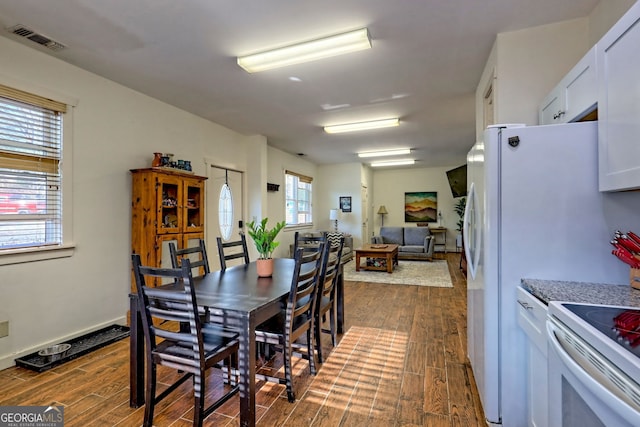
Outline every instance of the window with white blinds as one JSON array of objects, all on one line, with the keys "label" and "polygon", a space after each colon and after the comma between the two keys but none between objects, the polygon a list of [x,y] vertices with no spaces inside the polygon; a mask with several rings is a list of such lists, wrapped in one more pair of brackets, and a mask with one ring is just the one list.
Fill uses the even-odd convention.
[{"label": "window with white blinds", "polygon": [[62,244],[61,172],[62,150],[62,123],[66,105],[49,99],[0,85],[0,250],[23,248],[33,248]]},{"label": "window with white blinds", "polygon": [[312,178],[307,176],[303,175],[287,170],[285,173],[285,212],[287,225],[312,225]]}]

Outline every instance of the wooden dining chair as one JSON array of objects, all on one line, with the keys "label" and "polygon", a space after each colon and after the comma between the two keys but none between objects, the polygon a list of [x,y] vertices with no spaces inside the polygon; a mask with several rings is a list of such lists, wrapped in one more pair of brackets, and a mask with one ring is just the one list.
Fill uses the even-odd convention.
[{"label": "wooden dining chair", "polygon": [[295,254],[296,249],[300,247],[305,248],[313,247],[317,247],[319,243],[327,241],[327,233],[323,232],[319,234],[310,235],[301,233],[296,231],[294,235],[294,240],[293,253]]},{"label": "wooden dining chair", "polygon": [[[315,299],[321,272],[325,243],[321,242],[315,250],[298,248],[295,253],[295,266],[289,294],[284,310],[273,318],[257,327],[255,335],[256,342],[275,346],[276,350],[283,353],[284,369],[284,377],[280,374],[267,375],[258,373],[256,378],[286,385],[288,401],[295,402],[295,395],[293,387],[292,360],[295,351],[297,356],[309,360],[310,371],[312,375],[316,375],[315,354],[313,340]],[[307,337],[304,343],[298,341],[303,335]]]},{"label": "wooden dining chair", "polygon": [[169,245],[170,255],[173,268],[179,268],[183,259],[188,258],[192,268],[198,268],[198,274],[194,275],[195,277],[203,275],[209,274],[210,272],[205,242],[203,239],[199,239],[197,246],[189,247],[181,249],[178,249],[174,243],[170,241]]},{"label": "wooden dining chair", "polygon": [[249,264],[250,261],[248,251],[245,234],[241,232],[240,235],[240,240],[227,242],[223,242],[222,237],[217,237],[217,244],[221,267],[222,270],[225,270],[227,266],[226,263],[231,260],[243,258],[245,264]]},{"label": "wooden dining chair", "polygon": [[[317,292],[315,316],[315,335],[317,352],[320,363],[323,363],[321,339],[321,333],[330,333],[332,344],[335,348],[337,336],[337,315],[336,290],[341,259],[344,242],[344,236],[338,236],[327,241],[327,246],[328,250],[325,250],[325,258],[323,262],[321,277]],[[322,325],[326,318],[326,313],[329,313],[329,329],[323,329]]]},{"label": "wooden dining chair", "polygon": [[[191,377],[193,384],[194,408],[194,426],[202,426],[203,420],[238,391],[238,381],[232,377],[231,360],[237,357],[239,347],[238,334],[225,329],[218,325],[201,323],[192,278],[190,262],[188,258],[184,259],[180,268],[158,268],[142,266],[139,254],[132,254],[132,261],[138,297],[138,308],[142,321],[145,344],[146,384],[144,426],[152,426],[156,405]],[[216,394],[217,399],[207,407],[205,403],[207,393],[205,389],[207,370],[215,366],[222,367],[225,360],[227,376],[223,394]],[[156,395],[158,365],[174,369],[181,375],[164,390]],[[147,279],[151,285],[156,277],[175,281],[175,289],[170,290],[147,286]],[[163,383],[169,382],[173,377],[168,376],[163,379]],[[179,325],[188,324],[188,329]]]}]

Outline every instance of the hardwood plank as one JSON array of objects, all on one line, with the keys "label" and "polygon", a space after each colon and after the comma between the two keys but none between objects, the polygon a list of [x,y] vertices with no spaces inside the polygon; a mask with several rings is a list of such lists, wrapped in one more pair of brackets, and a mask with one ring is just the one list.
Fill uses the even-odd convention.
[{"label": "hardwood plank", "polygon": [[423,410],[429,413],[441,415],[449,415],[449,395],[447,385],[447,376],[445,370],[436,368],[427,368],[424,377],[424,399]]}]

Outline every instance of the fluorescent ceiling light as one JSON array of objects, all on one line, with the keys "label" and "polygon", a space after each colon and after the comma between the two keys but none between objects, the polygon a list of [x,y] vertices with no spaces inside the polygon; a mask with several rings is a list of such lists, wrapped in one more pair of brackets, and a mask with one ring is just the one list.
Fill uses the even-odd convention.
[{"label": "fluorescent ceiling light", "polygon": [[387,150],[367,152],[358,153],[358,157],[362,158],[379,157],[388,156],[401,155],[410,154],[411,150],[409,149],[397,149],[393,150]]},{"label": "fluorescent ceiling light", "polygon": [[399,125],[399,118],[390,118],[388,119],[378,120],[372,121],[334,125],[324,127],[325,132],[332,134],[333,133],[338,133],[356,131],[375,129],[397,126]]},{"label": "fluorescent ceiling light", "polygon": [[410,165],[415,164],[415,160],[411,159],[405,159],[405,160],[383,161],[376,162],[372,162],[371,165],[373,167],[397,166],[406,165]]},{"label": "fluorescent ceiling light", "polygon": [[343,54],[365,49],[371,48],[371,43],[367,28],[362,29],[284,47],[280,48],[239,57],[237,59],[238,65],[250,73],[258,72],[290,65],[300,63],[312,61],[319,59]]}]

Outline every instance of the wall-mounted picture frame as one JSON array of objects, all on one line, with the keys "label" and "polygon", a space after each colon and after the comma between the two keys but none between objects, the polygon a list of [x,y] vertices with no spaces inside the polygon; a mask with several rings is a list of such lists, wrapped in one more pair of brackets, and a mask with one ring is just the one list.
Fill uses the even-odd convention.
[{"label": "wall-mounted picture frame", "polygon": [[437,222],[437,192],[405,192],[405,204],[404,208],[405,216],[405,222]]},{"label": "wall-mounted picture frame", "polygon": [[351,197],[352,196],[340,196],[339,198],[339,202],[340,208],[342,212],[352,212]]}]

